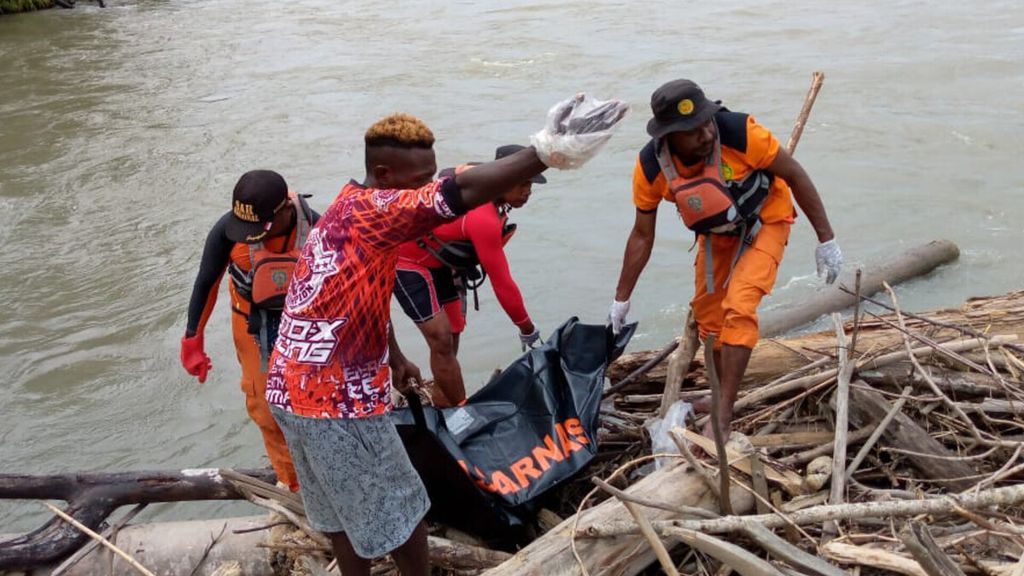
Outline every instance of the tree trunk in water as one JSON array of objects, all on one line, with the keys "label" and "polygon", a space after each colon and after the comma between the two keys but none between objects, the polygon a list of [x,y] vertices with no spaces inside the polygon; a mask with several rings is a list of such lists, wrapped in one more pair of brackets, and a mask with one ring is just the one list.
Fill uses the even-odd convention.
[{"label": "tree trunk in water", "polygon": [[[17,474],[0,474],[0,499],[13,499],[64,500],[69,504],[64,511],[91,529],[96,530],[107,516],[121,506],[142,503],[237,499],[243,498],[215,469],[194,469],[190,470],[76,474],[37,476]],[[57,517],[35,531],[0,543],[0,570],[5,569],[36,566],[49,563],[69,554],[86,542],[90,538]],[[239,471],[271,483],[277,481],[273,471],[269,469]]]},{"label": "tree trunk in water", "polygon": [[[882,281],[893,285],[930,272],[939,266],[956,260],[960,255],[957,245],[947,240],[935,240],[923,245],[914,247],[890,259],[864,266],[861,281],[861,294],[868,296],[883,290]],[[839,289],[840,282],[846,279],[846,285],[852,287],[852,270],[836,283],[801,301],[799,305],[766,317],[759,323],[762,337],[776,336],[799,327],[827,314],[853,307],[857,297]]]}]

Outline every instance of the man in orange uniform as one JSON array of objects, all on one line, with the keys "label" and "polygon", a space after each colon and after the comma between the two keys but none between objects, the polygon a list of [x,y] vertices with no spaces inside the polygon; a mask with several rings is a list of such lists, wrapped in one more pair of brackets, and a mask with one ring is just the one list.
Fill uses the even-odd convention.
[{"label": "man in orange uniform", "polygon": [[576,108],[587,100],[582,96],[557,105],[549,114],[550,126],[534,137],[536,146],[450,177],[432,181],[436,168],[433,133],[419,120],[406,114],[391,115],[372,125],[365,134],[365,179],[347,183],[311,232],[289,288],[279,336],[272,357],[266,395],[272,411],[284,433],[300,479],[305,510],[312,527],[328,535],[345,576],[370,575],[370,559],[390,552],[403,575],[428,575],[427,532],[422,521],[430,502],[390,419],[392,384],[404,391],[419,371],[401,355],[390,327],[390,305],[400,245],[508,192],[513,186],[542,172],[549,165],[579,166],[596,152],[596,147],[577,155],[578,146],[592,140],[600,144],[625,114],[625,105],[614,101],[584,113]]},{"label": "man in orange uniform", "polygon": [[[465,327],[465,287],[456,286],[456,277],[480,266],[490,280],[498,301],[518,331],[523,351],[539,342],[540,334],[527,312],[522,294],[513,277],[503,248],[515,228],[507,222],[509,209],[523,207],[530,198],[533,183],[545,183],[546,179],[541,173],[520,183],[502,196],[473,210],[454,221],[438,227],[423,237],[401,245],[394,294],[403,310],[416,324],[428,343],[435,387],[433,397],[435,406],[453,406],[465,401],[466,395],[461,369],[457,358],[460,336]],[[504,145],[496,149],[495,160],[520,152],[525,147],[518,145]],[[441,170],[441,175],[454,176],[461,168]]]},{"label": "man in orange uniform", "polygon": [[[718,419],[724,436],[728,437],[737,390],[759,335],[757,309],[762,298],[771,292],[796,213],[792,197],[806,214],[820,242],[815,254],[819,276],[827,271],[827,282],[832,284],[841,269],[842,255],[817,190],[802,166],[783,149],[773,134],[747,114],[732,112],[707,99],[701,89],[690,80],[675,80],[662,85],[652,96],[651,105],[654,115],[646,127],[652,139],[640,152],[633,172],[633,198],[636,209],[635,223],[627,242],[622,269],[608,317],[616,333],[625,321],[631,292],[649,258],[654,241],[656,209],[662,200],[674,202],[687,226],[698,233],[695,273],[696,290],[691,306],[702,337],[716,333],[714,356],[722,394]],[[713,435],[710,423],[703,433]]]},{"label": "man in orange uniform", "polygon": [[[212,364],[205,352],[203,336],[205,325],[215,305],[221,278],[228,270],[233,339],[241,369],[241,387],[246,396],[247,411],[262,433],[267,454],[280,482],[296,492],[300,488],[282,432],[270,413],[265,397],[268,361],[277,334],[285,292],[291,271],[311,227],[319,217],[299,196],[289,193],[284,179],[274,171],[255,170],[246,173],[238,181],[233,192],[233,209],[218,220],[207,236],[200,266],[190,300],[186,332],[181,342],[181,362],[185,369],[204,383]],[[254,275],[253,261],[259,265]]]}]

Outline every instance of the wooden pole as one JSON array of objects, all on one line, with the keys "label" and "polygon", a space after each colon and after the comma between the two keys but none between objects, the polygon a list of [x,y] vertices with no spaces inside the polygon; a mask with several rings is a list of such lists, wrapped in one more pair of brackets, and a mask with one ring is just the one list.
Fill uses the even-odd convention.
[{"label": "wooden pole", "polygon": [[[79,561],[100,545],[100,541],[94,540],[79,549],[71,556],[66,559],[51,572],[50,576],[61,576],[69,570]],[[103,536],[108,539],[116,537],[117,531],[124,527],[140,512],[148,506],[144,503],[138,505],[126,514],[115,523],[104,531]]]},{"label": "wooden pole", "polygon": [[606,398],[633,382],[645,374],[652,368],[661,362],[671,353],[676,349],[679,343],[677,340],[673,340],[663,348],[661,352],[618,382],[603,391],[602,398]]},{"label": "wooden pole", "polygon": [[[783,528],[791,523],[801,526],[820,523],[829,520],[854,520],[866,518],[903,518],[926,514],[936,515],[957,513],[958,507],[970,510],[977,510],[989,507],[1008,508],[1024,502],[1024,485],[1014,485],[957,495],[948,494],[914,500],[877,501],[816,506],[792,512],[785,517],[773,514],[757,515],[740,515],[704,520],[672,520],[651,522],[654,530],[662,534],[674,527],[710,534],[743,532],[750,524],[756,523],[770,529]],[[630,522],[618,520],[582,529],[579,536],[597,538],[637,534],[637,528]]]},{"label": "wooden pole", "polygon": [[669,359],[664,391],[662,396],[661,405],[658,412],[660,418],[664,418],[673,404],[678,400],[683,382],[693,360],[700,345],[698,332],[695,321],[694,314],[691,308],[688,312],[684,327],[683,335],[679,340],[679,345],[672,353]]},{"label": "wooden pole", "polygon": [[63,520],[67,522],[119,556],[127,562],[140,573],[146,576],[157,576],[140,564],[132,557],[94,531],[79,522],[56,507],[48,503],[42,503]]},{"label": "wooden pole", "polygon": [[[177,470],[101,473],[85,473],[50,475],[0,474],[0,499],[65,500],[68,504],[65,510],[79,522],[93,530],[97,530],[105,518],[121,506],[145,503],[237,499],[243,497],[218,469],[185,469]],[[62,559],[87,542],[89,538],[81,531],[68,530],[64,522],[55,518],[40,528],[20,537],[0,543],[0,570],[44,565]],[[246,475],[272,482],[276,479],[271,469],[243,470]]]},{"label": "wooden pole", "polygon": [[634,519],[642,534],[648,541],[656,555],[665,573],[670,576],[678,576],[679,574],[674,565],[667,550],[656,533],[652,529],[649,521],[642,513],[629,495],[617,489],[596,477],[591,480],[598,486],[620,501]]},{"label": "wooden pole", "polygon": [[[136,559],[160,576],[187,576],[191,574],[207,574],[215,566],[237,563],[245,576],[274,576],[275,572],[270,556],[257,551],[258,546],[267,545],[267,515],[204,520],[153,522],[126,526],[110,541],[123,550],[132,551]],[[473,573],[498,565],[512,556],[507,553],[429,535],[428,544],[430,562],[432,566],[457,573],[464,571]],[[69,576],[93,576],[98,574],[116,576],[131,576],[137,574],[127,563],[118,561],[110,570],[108,554],[94,554],[82,558],[80,562],[65,572]],[[211,541],[221,530],[223,534],[211,548]],[[209,552],[204,560],[203,553],[209,546]],[[665,517],[679,517],[668,513]],[[319,545],[315,548],[328,549]]]},{"label": "wooden pole", "polygon": [[715,338],[714,334],[709,334],[704,343],[706,372],[711,392],[711,423],[713,430],[712,435],[715,445],[719,468],[719,480],[720,508],[723,515],[731,515],[732,513],[729,497],[730,492],[730,476],[728,458],[725,449],[725,439],[722,431],[719,411],[721,404],[721,398],[720,385],[715,366],[713,353]]},{"label": "wooden pole", "polygon": [[823,85],[824,77],[824,72],[817,71],[812,74],[812,82],[786,146],[787,153],[794,154],[799,141],[812,108],[816,100],[817,95]]},{"label": "wooden pole", "polygon": [[900,397],[881,421],[874,429],[870,435],[847,468],[845,482],[848,482],[853,476],[862,462],[895,417],[901,410],[904,404],[909,397],[912,390],[912,386],[905,386]]},{"label": "wooden pole", "polygon": [[[882,433],[887,445],[910,450],[915,453],[906,457],[907,461],[918,470],[922,478],[933,479],[940,485],[952,490],[963,490],[972,485],[971,477],[977,473],[967,461],[955,459],[955,454],[934,438],[910,417],[901,412],[896,412],[893,417],[893,421]],[[892,411],[892,407],[882,394],[866,386],[853,386],[851,390],[851,416],[859,425],[868,426],[881,421]]]},{"label": "wooden pole", "polygon": [[[829,504],[839,504],[845,502],[847,445],[849,417],[849,396],[850,380],[855,364],[848,347],[842,320],[838,313],[834,313],[832,318],[834,323],[837,337],[837,352],[839,368],[837,376],[835,430],[835,436],[833,452],[832,479],[829,500]],[[824,527],[824,534],[827,538],[833,534],[837,534],[837,526],[831,522],[827,522]]]}]

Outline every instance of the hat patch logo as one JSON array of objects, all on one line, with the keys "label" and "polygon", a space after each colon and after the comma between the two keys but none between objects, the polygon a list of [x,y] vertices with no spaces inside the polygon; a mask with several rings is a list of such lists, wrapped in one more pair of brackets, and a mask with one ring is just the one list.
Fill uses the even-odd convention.
[{"label": "hat patch logo", "polygon": [[235,216],[242,220],[250,222],[259,222],[259,218],[255,213],[253,205],[235,200],[233,212]]},{"label": "hat patch logo", "polygon": [[721,171],[722,175],[725,180],[733,180],[734,176],[734,172],[732,168],[727,164],[723,162],[721,165]]},{"label": "hat patch logo", "polygon": [[690,99],[682,99],[677,105],[677,109],[680,114],[685,116],[689,115],[693,112],[695,107],[693,101]]}]

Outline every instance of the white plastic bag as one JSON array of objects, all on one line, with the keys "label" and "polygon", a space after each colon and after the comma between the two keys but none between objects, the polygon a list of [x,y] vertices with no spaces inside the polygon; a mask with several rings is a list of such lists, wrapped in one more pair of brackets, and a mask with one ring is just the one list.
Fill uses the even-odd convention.
[{"label": "white plastic bag", "polygon": [[[670,436],[669,431],[674,428],[679,427],[685,428],[687,419],[694,413],[692,404],[679,400],[670,406],[665,418],[657,418],[648,422],[645,426],[651,439],[652,454],[666,453],[679,454],[680,452],[677,446]],[[669,462],[667,458],[657,458],[655,468],[659,469]]]},{"label": "white plastic bag", "polygon": [[538,157],[549,167],[560,169],[572,169],[579,168],[596,155],[610,138],[629,110],[629,104],[619,100],[600,101],[584,93],[580,93],[575,96],[560,102],[549,110],[545,127],[531,137],[531,144],[535,147]]}]

